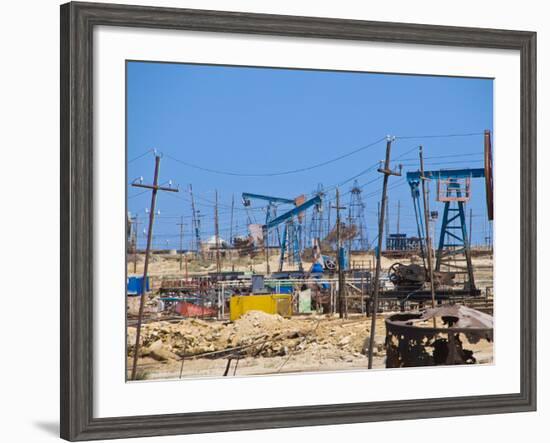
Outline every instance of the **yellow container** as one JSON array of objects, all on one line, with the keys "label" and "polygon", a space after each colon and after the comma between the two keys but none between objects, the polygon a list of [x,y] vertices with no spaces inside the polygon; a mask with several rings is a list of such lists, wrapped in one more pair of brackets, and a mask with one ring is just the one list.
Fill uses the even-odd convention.
[{"label": "yellow container", "polygon": [[262,311],[269,314],[278,314],[284,317],[290,317],[292,314],[292,296],[289,294],[270,294],[266,295],[232,296],[230,300],[230,320],[235,321],[248,311]]}]

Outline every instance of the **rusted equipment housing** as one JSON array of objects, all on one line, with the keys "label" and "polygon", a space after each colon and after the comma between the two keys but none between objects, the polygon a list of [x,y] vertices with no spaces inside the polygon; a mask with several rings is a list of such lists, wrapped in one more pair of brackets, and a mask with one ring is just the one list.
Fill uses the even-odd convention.
[{"label": "rusted equipment housing", "polygon": [[[388,272],[388,278],[394,285],[397,290],[408,290],[415,291],[421,289],[424,285],[424,283],[429,282],[429,277],[427,274],[425,267],[418,264],[405,264],[397,262],[391,265]],[[452,286],[454,283],[455,274],[451,272],[443,272],[439,271],[434,273],[434,284],[437,289],[443,286]]]},{"label": "rusted equipment housing", "polygon": [[425,268],[417,264],[411,264],[407,265],[400,263],[393,263],[388,272],[389,280],[393,283],[396,288],[413,290],[421,288],[427,280]]},{"label": "rusted equipment housing", "polygon": [[[386,328],[386,368],[444,365],[473,364],[477,363],[472,351],[463,347],[464,342],[474,344],[482,340],[493,341],[493,317],[487,314],[465,306],[457,305],[449,305],[413,313],[400,313],[392,315],[385,320]],[[432,327],[436,318],[436,327]]]}]

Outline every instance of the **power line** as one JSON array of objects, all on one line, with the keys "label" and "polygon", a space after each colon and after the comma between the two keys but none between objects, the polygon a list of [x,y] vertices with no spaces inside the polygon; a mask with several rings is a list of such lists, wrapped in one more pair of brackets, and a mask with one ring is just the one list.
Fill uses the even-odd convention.
[{"label": "power line", "polygon": [[[306,168],[294,169],[296,170],[265,174],[233,174],[243,176],[273,176],[287,174],[316,168],[334,162],[379,143],[383,138],[382,139],[330,160],[319,163]],[[369,175],[377,166],[377,162],[356,174],[330,187],[324,191],[330,200],[329,193],[338,187],[343,185],[361,176]],[[396,137],[396,139],[429,138],[458,137],[464,137],[483,134],[483,133],[456,134],[435,135],[413,136],[404,136]],[[481,155],[477,153],[463,153],[461,154],[451,154],[426,157],[426,159],[435,159],[469,157]],[[214,202],[202,196],[195,197],[209,204],[197,203],[203,207],[215,207]],[[400,159],[418,148],[418,144],[414,146],[397,156],[394,161]],[[265,208],[233,208],[243,213],[249,210],[254,211],[264,211]],[[378,176],[376,179],[370,180],[359,186],[362,189],[382,179]],[[225,215],[229,214],[230,205],[219,203],[219,206],[225,208],[227,211],[219,211],[219,215]],[[402,180],[389,186],[388,189],[394,189],[405,185],[406,181]],[[167,193],[169,195],[182,201],[190,202],[190,200],[182,195]],[[366,198],[377,195],[380,191],[372,191],[363,196]],[[129,163],[145,156],[153,150],[149,150],[139,156],[129,161]],[[146,193],[146,191],[127,197],[132,199]],[[342,196],[350,194],[351,190],[340,195]],[[411,158],[403,158],[404,161],[414,160]],[[168,218],[168,216],[160,216],[157,218]],[[454,162],[447,162],[444,164],[449,164]],[[226,231],[224,228],[219,231]],[[463,163],[461,161],[453,163]],[[190,216],[185,216],[185,218],[190,218]],[[430,163],[434,165],[439,163]],[[171,158],[176,161],[180,160]]]},{"label": "power line", "polygon": [[144,194],[148,192],[148,190],[147,190],[140,192],[136,194],[129,196],[128,195],[128,200],[129,200]]},{"label": "power line", "polygon": [[[426,165],[432,165],[430,166],[439,165],[458,164],[465,164],[466,161],[464,160],[459,160],[457,161],[435,162],[426,162]],[[413,166],[417,165],[417,163],[404,163],[403,166]],[[478,159],[479,162],[482,159]]]},{"label": "power line", "polygon": [[253,174],[219,170],[200,166],[176,158],[166,154],[165,156],[170,159],[190,167],[212,173],[224,175],[247,177],[257,177],[276,176],[287,175],[312,170],[330,164],[374,146],[387,138],[383,137],[375,141],[332,159],[328,160],[306,167],[291,170],[267,173],[255,173]]},{"label": "power line", "polygon": [[[358,177],[368,173],[369,172],[373,171],[379,166],[379,162],[374,163],[366,169],[362,171],[358,174],[344,181],[332,186],[328,187],[324,192],[326,193],[330,192],[343,185]],[[419,147],[414,145],[398,156],[393,160],[395,161],[415,150]],[[361,190],[366,186],[375,182],[383,178],[377,175],[377,178],[368,182],[358,186]],[[352,190],[349,190],[341,195],[344,196],[350,194]]]},{"label": "power line", "polygon": [[127,161],[128,164],[133,162],[139,159],[144,157],[148,154],[155,151],[154,149],[150,149],[132,159]]},{"label": "power line", "polygon": [[[479,156],[483,156],[483,152],[475,152],[471,153],[451,154],[449,154],[432,156],[428,156],[424,157],[424,159],[428,159],[453,158],[462,157]],[[410,157],[412,158],[401,159],[404,161],[418,161],[418,159],[414,157],[414,158]],[[414,147],[417,148],[417,146]]]},{"label": "power line", "polygon": [[[128,197],[128,200],[139,196],[144,194],[148,192],[148,189],[146,189],[143,191]],[[164,182],[159,186],[164,186],[166,184],[170,182],[170,180]],[[131,186],[133,182],[131,182],[130,184]],[[169,195],[171,195],[170,193]]]},{"label": "power line", "polygon": [[471,133],[460,133],[452,134],[430,135],[424,135],[402,136],[397,136],[394,138],[403,140],[406,139],[421,139],[442,138],[465,137],[481,135],[484,135],[484,132],[475,132]]},{"label": "power line", "polygon": [[[327,193],[330,192],[339,187],[369,172],[374,170],[378,165],[378,161],[372,165],[358,174],[335,185],[329,187],[323,192]],[[411,160],[417,160],[416,158],[412,159],[412,158],[407,159],[403,157],[419,148],[416,144],[394,158],[394,162],[398,160],[406,161]],[[446,155],[426,157],[431,159],[434,158],[460,157],[465,156],[482,155],[478,153],[466,153],[464,154]],[[382,178],[380,176],[376,179],[368,182],[364,184],[358,187],[362,189],[367,185],[372,183]],[[352,191],[348,191],[342,195],[346,195]],[[438,164],[433,162],[429,164]],[[454,163],[452,162],[445,162],[448,163]]]}]

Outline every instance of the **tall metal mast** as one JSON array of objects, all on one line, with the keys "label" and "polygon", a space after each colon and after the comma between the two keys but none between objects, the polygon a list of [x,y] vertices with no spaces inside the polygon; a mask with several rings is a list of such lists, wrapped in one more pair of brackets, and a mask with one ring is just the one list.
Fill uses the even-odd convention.
[{"label": "tall metal mast", "polygon": [[195,208],[195,204],[193,192],[191,183],[189,185],[189,191],[191,200],[192,212],[192,218],[193,228],[195,236],[195,247],[196,253],[199,257],[201,254],[201,250],[200,227],[200,221],[198,217],[197,212]]}]

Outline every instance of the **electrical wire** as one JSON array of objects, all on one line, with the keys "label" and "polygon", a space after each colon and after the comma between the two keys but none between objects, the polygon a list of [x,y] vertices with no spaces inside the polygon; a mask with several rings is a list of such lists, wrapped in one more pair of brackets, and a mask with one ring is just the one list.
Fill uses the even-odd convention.
[{"label": "electrical wire", "polygon": [[383,137],[373,142],[365,145],[339,156],[310,166],[291,170],[267,173],[252,173],[254,174],[220,170],[199,166],[165,154],[165,157],[169,158],[172,160],[193,168],[216,174],[225,175],[245,177],[267,177],[287,175],[312,170],[335,162],[348,157],[362,151],[374,146],[386,139],[386,137]]},{"label": "electrical wire", "polygon": [[452,134],[430,135],[423,135],[401,136],[397,136],[394,138],[403,140],[408,139],[423,139],[444,138],[465,137],[481,135],[484,135],[484,132],[474,132],[470,133],[460,133]]},{"label": "electrical wire", "polygon": [[132,159],[127,161],[128,165],[129,164],[139,159],[144,157],[148,154],[155,151],[154,149],[150,149]]},{"label": "electrical wire", "polygon": [[[219,174],[250,177],[256,177],[275,176],[291,174],[305,171],[321,167],[343,159],[377,144],[386,139],[386,136],[381,139],[329,160],[325,161],[306,167],[292,170],[258,174],[250,174],[216,170],[195,165],[186,162],[168,155],[165,156],[175,161],[197,169]],[[476,133],[429,135],[403,136],[394,137],[397,140],[432,138],[465,137],[485,134],[482,132]],[[358,173],[322,191],[324,195],[349,182],[374,171],[378,162]],[[461,154],[454,154],[426,157],[426,159],[465,157],[479,155],[478,153],[463,153]],[[205,207],[214,207],[215,203],[203,197],[195,195],[196,199],[209,203],[209,205],[197,202],[198,205]],[[394,162],[402,158],[414,150],[418,149],[418,145],[415,145],[392,160]],[[402,186],[407,183],[404,179],[390,185],[387,190],[395,189]],[[382,179],[383,178],[379,176],[360,185],[361,189]],[[265,208],[233,208],[237,211],[265,211]],[[128,164],[143,157],[154,150],[151,149],[136,157],[128,161]],[[171,196],[190,203],[192,201],[179,195],[168,193]],[[363,196],[368,198],[379,194],[381,190],[376,190]],[[127,198],[131,199],[148,192],[148,189]],[[220,207],[231,209],[230,205],[219,203]],[[416,160],[413,158],[404,158],[403,161],[411,161]],[[341,195],[343,196],[349,194],[351,190]],[[452,162],[446,162],[442,164],[454,163]],[[173,216],[175,219],[181,216]],[[190,215],[185,218],[191,218]]]},{"label": "electrical wire", "polygon": [[[434,159],[451,158],[465,157],[476,156],[483,156],[483,153],[479,152],[478,152],[473,153],[450,154],[443,155],[429,156],[424,157],[424,160]],[[403,161],[418,161],[418,158],[416,158],[410,157],[412,158],[407,158],[401,160]]]},{"label": "electrical wire", "polygon": [[[470,165],[466,165],[464,160],[460,160],[458,161],[437,162],[426,162],[425,165],[431,167],[431,166],[444,165],[459,164],[463,164],[465,168],[468,168],[472,166]],[[411,167],[412,166],[420,166],[416,163],[404,163],[403,166]],[[483,159],[478,159],[479,162]],[[481,169],[484,166],[480,166]],[[455,166],[454,169],[458,169]]]}]

